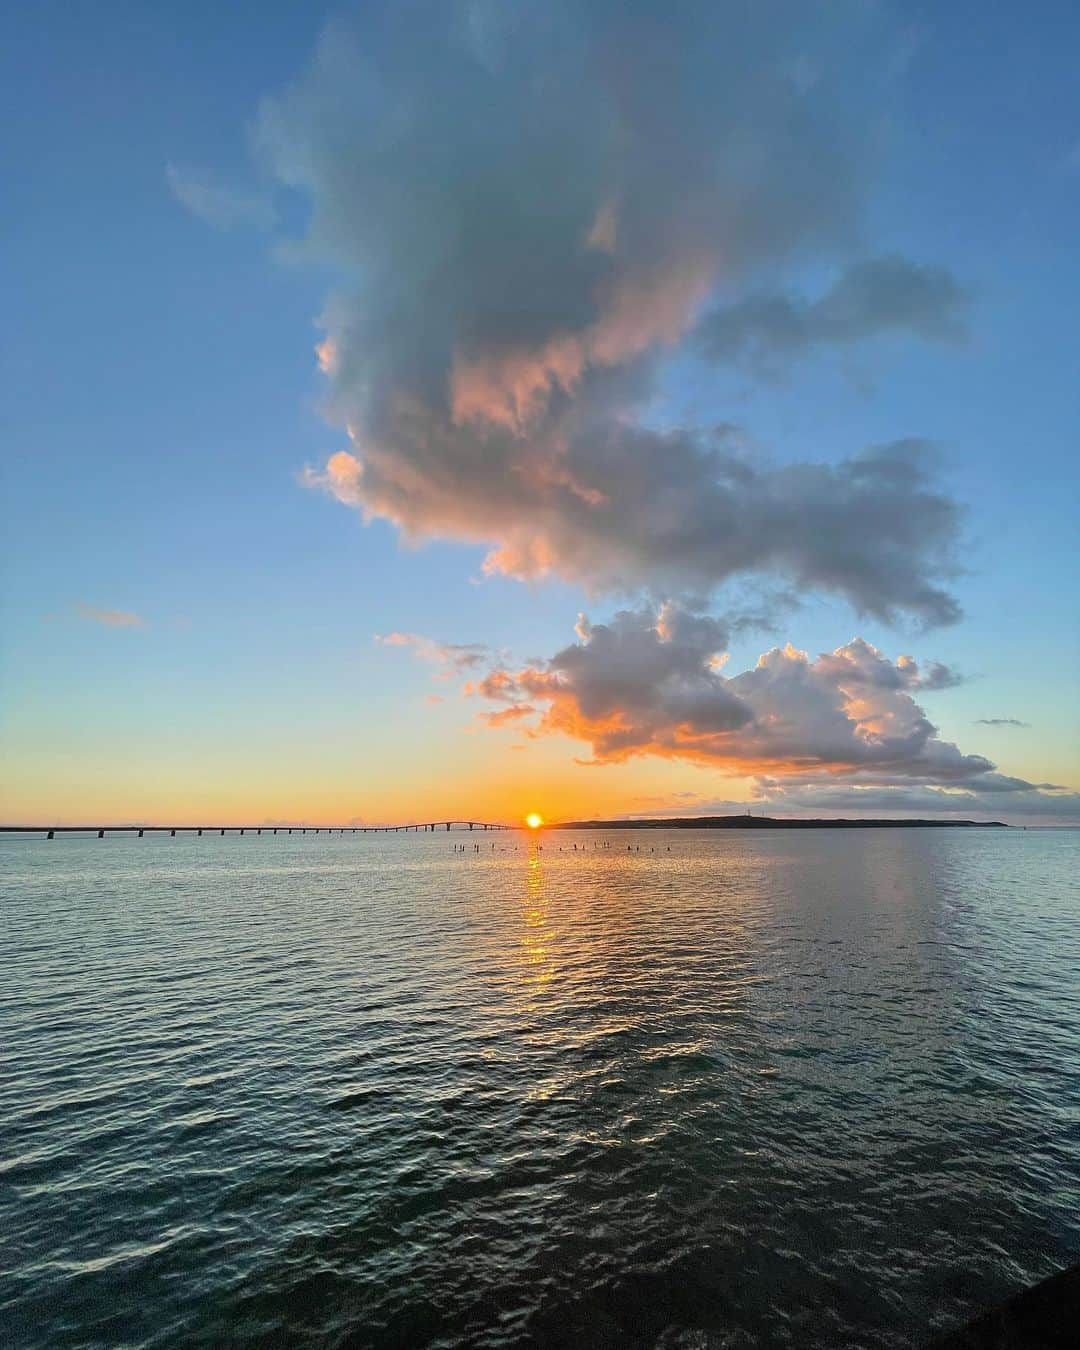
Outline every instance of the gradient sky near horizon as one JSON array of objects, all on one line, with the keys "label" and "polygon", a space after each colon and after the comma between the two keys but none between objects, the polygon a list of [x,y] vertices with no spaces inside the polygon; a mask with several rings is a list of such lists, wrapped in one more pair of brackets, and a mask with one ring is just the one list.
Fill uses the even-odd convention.
[{"label": "gradient sky near horizon", "polygon": [[1049,824],[1080,822],[1076,533],[1080,268],[1080,15],[1074,5],[716,3],[421,3],[72,6],[47,1],[8,13],[0,63],[4,153],[2,818],[7,822],[309,822],[691,813],[749,807],[778,814],[951,815]]}]

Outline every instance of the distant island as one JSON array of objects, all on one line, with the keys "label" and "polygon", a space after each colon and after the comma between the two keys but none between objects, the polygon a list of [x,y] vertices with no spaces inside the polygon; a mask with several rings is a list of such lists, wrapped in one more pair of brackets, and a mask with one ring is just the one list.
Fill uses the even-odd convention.
[{"label": "distant island", "polygon": [[784,819],[765,816],[738,815],[678,818],[594,820],[553,823],[546,828],[553,829],[829,829],[854,828],[1009,828],[1005,822],[995,821],[981,822],[968,820],[904,818],[892,819],[848,818],[796,818]]}]

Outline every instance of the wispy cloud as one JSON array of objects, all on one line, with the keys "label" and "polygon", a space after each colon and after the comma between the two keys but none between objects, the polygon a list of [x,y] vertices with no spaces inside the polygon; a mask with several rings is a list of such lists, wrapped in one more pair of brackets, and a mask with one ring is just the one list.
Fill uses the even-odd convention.
[{"label": "wispy cloud", "polygon": [[274,225],[275,215],[272,204],[267,197],[241,191],[215,181],[203,170],[169,163],[164,174],[170,191],[177,201],[200,220],[218,229],[230,229],[241,225],[267,229]]},{"label": "wispy cloud", "polygon": [[127,629],[142,628],[146,626],[145,620],[135,613],[126,611],[96,607],[82,602],[76,602],[73,607],[77,615],[84,620],[115,629]]},{"label": "wispy cloud", "polygon": [[491,655],[487,645],[478,643],[466,644],[441,642],[419,634],[403,632],[393,632],[385,635],[374,634],[375,643],[382,646],[408,648],[422,661],[454,671],[461,672],[478,667]]},{"label": "wispy cloud", "polygon": [[975,724],[998,727],[1030,728],[1030,723],[1015,718],[1007,717],[998,717],[996,718],[983,718],[975,719]]},{"label": "wispy cloud", "polygon": [[501,710],[479,714],[480,719],[490,728],[495,729],[515,723],[534,714],[537,710],[530,704],[513,704]]}]

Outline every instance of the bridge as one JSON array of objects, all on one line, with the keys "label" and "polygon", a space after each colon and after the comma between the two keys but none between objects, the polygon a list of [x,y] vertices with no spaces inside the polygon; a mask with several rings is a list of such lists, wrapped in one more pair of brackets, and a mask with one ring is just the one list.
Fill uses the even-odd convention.
[{"label": "bridge", "polygon": [[103,838],[107,835],[133,834],[139,837],[149,834],[185,835],[261,835],[353,834],[452,831],[503,831],[521,828],[511,824],[464,820],[441,820],[387,825],[305,826],[169,825],[34,825],[0,825],[0,833],[40,834],[51,840],[58,834],[88,834]]}]

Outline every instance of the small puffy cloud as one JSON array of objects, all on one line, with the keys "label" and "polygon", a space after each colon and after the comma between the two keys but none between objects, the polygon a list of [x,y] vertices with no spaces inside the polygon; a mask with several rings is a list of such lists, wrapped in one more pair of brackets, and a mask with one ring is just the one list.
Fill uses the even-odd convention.
[{"label": "small puffy cloud", "polygon": [[73,607],[77,615],[84,620],[103,626],[116,629],[134,629],[146,627],[144,619],[135,613],[114,609],[102,608],[77,601]]},{"label": "small puffy cloud", "polygon": [[873,794],[893,791],[892,802],[911,803],[898,790],[919,792],[921,802],[951,808],[953,793],[965,794],[958,808],[1000,799],[1025,810],[1056,810],[1071,799],[1066,789],[1002,775],[990,760],[943,740],[914,697],[921,689],[946,687],[955,681],[951,671],[935,662],[922,666],[908,655],[893,661],[860,637],[814,658],[788,644],[763,653],[752,669],[727,677],[716,659],[726,648],[729,628],[725,621],[669,604],[621,611],[606,625],[578,619],[578,640],[546,661],[513,672],[500,668],[468,686],[466,692],[506,706],[523,722],[535,708],[530,736],[564,735],[590,744],[594,764],[616,763],[645,754],[677,759],[755,778],[763,798],[807,805],[816,793],[844,786],[849,798],[830,797],[865,804],[885,799]]},{"label": "small puffy cloud", "polygon": [[204,223],[219,229],[230,229],[241,225],[267,229],[274,225],[275,213],[269,200],[257,195],[243,192],[215,181],[202,170],[170,163],[166,167],[166,181],[173,198]]},{"label": "small puffy cloud", "polygon": [[363,508],[363,499],[360,489],[362,473],[362,463],[348,451],[338,451],[329,457],[323,469],[319,470],[309,465],[304,468],[301,474],[301,482],[307,487],[328,492],[344,505]]},{"label": "small puffy cloud", "polygon": [[950,689],[964,683],[967,677],[941,662],[933,661],[926,663],[922,669],[910,658],[901,657],[898,663],[907,662],[913,669],[912,688],[916,688],[929,692]]},{"label": "small puffy cloud", "polygon": [[935,341],[956,342],[965,336],[965,318],[969,300],[968,292],[943,268],[919,265],[895,254],[856,263],[847,268],[823,295],[812,301],[783,294],[755,294],[739,302],[714,309],[700,322],[696,335],[699,352],[712,361],[744,360],[765,371],[779,367],[817,348],[844,346],[896,332]]},{"label": "small puffy cloud", "polygon": [[1010,717],[997,717],[993,718],[983,718],[975,719],[975,724],[996,727],[1029,728],[1031,723]]},{"label": "small puffy cloud", "polygon": [[408,648],[422,661],[457,672],[461,672],[481,665],[489,656],[489,648],[484,644],[460,644],[439,642],[423,635],[403,632],[393,632],[386,635],[375,635],[374,642],[381,646]]}]

